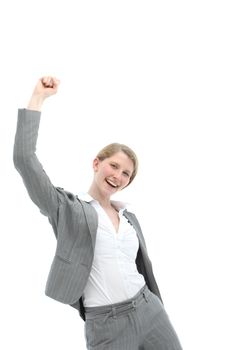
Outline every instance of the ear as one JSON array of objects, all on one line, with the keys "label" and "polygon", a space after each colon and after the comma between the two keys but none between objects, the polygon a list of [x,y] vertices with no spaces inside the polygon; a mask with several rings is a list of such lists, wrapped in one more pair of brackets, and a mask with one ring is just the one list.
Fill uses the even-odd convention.
[{"label": "ear", "polygon": [[100,161],[98,157],[96,157],[93,161],[93,169],[95,172],[98,171],[98,168]]}]

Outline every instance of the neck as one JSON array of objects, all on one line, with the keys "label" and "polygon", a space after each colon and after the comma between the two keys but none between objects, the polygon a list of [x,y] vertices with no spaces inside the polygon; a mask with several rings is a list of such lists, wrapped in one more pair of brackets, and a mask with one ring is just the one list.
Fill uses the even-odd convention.
[{"label": "neck", "polygon": [[96,189],[95,189],[91,186],[88,192],[89,195],[94,199],[98,201],[100,205],[104,208],[108,208],[112,206],[111,205],[110,196],[108,197],[105,196]]}]

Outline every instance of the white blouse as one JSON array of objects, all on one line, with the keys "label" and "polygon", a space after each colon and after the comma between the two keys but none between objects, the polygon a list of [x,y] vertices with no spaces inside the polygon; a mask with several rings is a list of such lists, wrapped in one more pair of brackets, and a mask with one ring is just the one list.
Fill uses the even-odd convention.
[{"label": "white blouse", "polygon": [[79,198],[89,202],[96,209],[98,216],[98,225],[94,255],[94,258],[90,275],[83,294],[83,302],[85,307],[90,307],[99,306],[121,302],[133,297],[145,284],[144,276],[137,271],[136,258],[139,247],[138,237],[134,228],[123,215],[125,207],[123,203],[112,201],[112,203],[119,212],[119,216],[120,220],[118,232],[117,233],[110,219],[105,211],[96,200],[95,200],[88,194],[80,194]]}]

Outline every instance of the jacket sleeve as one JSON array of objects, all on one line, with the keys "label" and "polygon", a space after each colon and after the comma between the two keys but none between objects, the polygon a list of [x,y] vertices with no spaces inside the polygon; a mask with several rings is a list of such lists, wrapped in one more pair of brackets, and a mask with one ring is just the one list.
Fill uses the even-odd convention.
[{"label": "jacket sleeve", "polygon": [[13,159],[15,167],[22,177],[25,186],[31,199],[39,208],[42,213],[43,214],[49,217],[56,218],[59,206],[62,201],[62,195],[56,187],[54,187],[38,159],[36,153],[36,145],[40,121],[41,112],[24,109],[18,109],[18,118],[14,146]]}]

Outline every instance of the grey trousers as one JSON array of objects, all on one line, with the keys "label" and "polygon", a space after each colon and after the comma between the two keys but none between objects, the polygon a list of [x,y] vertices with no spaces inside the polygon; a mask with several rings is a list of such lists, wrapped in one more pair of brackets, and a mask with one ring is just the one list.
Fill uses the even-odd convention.
[{"label": "grey trousers", "polygon": [[167,314],[159,298],[150,291],[146,284],[134,297],[121,303],[97,307],[86,307],[85,310],[86,322],[85,320],[84,330],[87,348],[89,350],[162,350],[183,350],[176,333],[171,324]]}]

